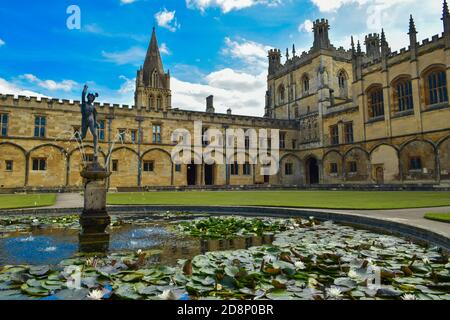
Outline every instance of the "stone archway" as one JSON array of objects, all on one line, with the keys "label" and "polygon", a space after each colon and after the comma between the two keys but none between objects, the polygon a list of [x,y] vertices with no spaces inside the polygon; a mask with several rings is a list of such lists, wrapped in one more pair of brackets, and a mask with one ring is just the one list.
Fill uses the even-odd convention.
[{"label": "stone archway", "polygon": [[305,164],[306,170],[305,169],[306,175],[306,184],[310,185],[319,184],[320,180],[319,169],[319,165],[318,160],[314,157],[310,157],[306,160]]}]

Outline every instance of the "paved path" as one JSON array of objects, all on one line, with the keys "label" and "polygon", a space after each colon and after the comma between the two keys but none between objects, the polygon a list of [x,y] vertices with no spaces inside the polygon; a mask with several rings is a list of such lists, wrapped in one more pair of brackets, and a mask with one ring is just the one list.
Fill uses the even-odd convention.
[{"label": "paved path", "polygon": [[[406,209],[384,210],[344,210],[322,209],[314,209],[292,208],[295,209],[300,209],[305,211],[318,212],[329,212],[343,214],[351,214],[393,221],[427,229],[449,237],[450,237],[450,224],[429,220],[424,218],[424,214],[430,212],[450,212],[450,207],[437,207],[433,208],[420,208]],[[78,208],[83,207],[83,196],[79,193],[63,193],[57,195],[57,199],[55,205],[47,207],[56,209],[61,208]]]},{"label": "paved path", "polygon": [[44,207],[47,208],[76,208],[83,207],[84,203],[84,201],[83,196],[79,193],[59,193],[61,194],[57,194],[56,201],[54,205],[49,207]]},{"label": "paved path", "polygon": [[406,209],[384,210],[346,210],[312,209],[303,209],[308,211],[323,212],[327,212],[356,215],[387,220],[419,227],[433,231],[448,237],[450,237],[450,223],[446,223],[430,220],[424,218],[425,213],[434,212],[441,213],[446,212],[450,212],[450,207],[436,207],[432,208],[416,208]]}]

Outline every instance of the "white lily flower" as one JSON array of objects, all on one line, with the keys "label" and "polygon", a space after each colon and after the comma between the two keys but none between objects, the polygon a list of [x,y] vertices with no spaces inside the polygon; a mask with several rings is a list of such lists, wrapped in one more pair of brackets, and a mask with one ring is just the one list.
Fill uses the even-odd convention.
[{"label": "white lily flower", "polygon": [[177,296],[169,289],[170,290],[165,290],[162,294],[158,295],[159,298],[163,300],[177,300]]},{"label": "white lily flower", "polygon": [[340,289],[335,287],[332,287],[327,289],[327,296],[332,299],[338,299],[342,297],[342,293]]},{"label": "white lily flower", "polygon": [[92,290],[88,295],[87,297],[92,300],[101,300],[103,298],[104,294],[105,293],[101,290],[99,290],[95,289],[97,290]]},{"label": "white lily flower", "polygon": [[294,263],[296,269],[298,270],[302,270],[306,268],[303,262],[299,261],[297,261],[296,263],[295,261],[295,265]]},{"label": "white lily flower", "polygon": [[402,296],[402,300],[416,300],[416,296],[413,294],[405,294]]},{"label": "white lily flower", "polygon": [[359,277],[359,275],[352,269],[350,269],[348,273],[348,277],[352,279],[358,279]]},{"label": "white lily flower", "polygon": [[140,255],[144,252],[140,249],[139,250],[138,249],[136,253],[138,254],[136,255]]},{"label": "white lily flower", "polygon": [[430,261],[428,257],[424,257],[422,260],[424,264],[430,264]]}]

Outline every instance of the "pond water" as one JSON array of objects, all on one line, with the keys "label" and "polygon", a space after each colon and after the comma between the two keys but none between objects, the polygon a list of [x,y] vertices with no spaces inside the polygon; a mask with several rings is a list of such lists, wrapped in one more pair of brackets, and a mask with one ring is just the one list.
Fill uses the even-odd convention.
[{"label": "pond water", "polygon": [[[152,257],[152,262],[169,265],[175,265],[179,259],[190,259],[197,255],[212,251],[243,249],[256,245],[271,244],[274,235],[237,237],[232,239],[202,239],[179,233],[175,230],[175,226],[181,221],[186,221],[175,217],[163,217],[153,216],[145,218],[141,216],[128,215],[126,216],[112,216],[112,220],[116,222],[120,221],[119,225],[107,229],[110,239],[108,245],[110,253],[153,249],[159,252]],[[67,221],[54,220],[51,216],[34,223],[35,217],[10,217],[14,220],[21,220],[21,223],[0,226],[0,266],[7,265],[27,264],[31,265],[58,264],[61,260],[69,258],[80,253],[79,240],[79,226],[75,221],[79,218],[71,215]],[[196,216],[187,217],[191,219]]]},{"label": "pond water", "polygon": [[[161,214],[133,215],[113,215],[107,252],[92,254],[80,253],[78,216],[0,217],[0,299],[87,299],[91,293],[97,291],[103,299],[342,299],[450,299],[450,264],[448,258],[438,248],[419,245],[403,238],[332,223],[305,219],[247,218],[235,216],[215,217],[185,213],[168,213]],[[81,281],[75,289],[67,284],[72,279],[66,268],[81,270]]]}]

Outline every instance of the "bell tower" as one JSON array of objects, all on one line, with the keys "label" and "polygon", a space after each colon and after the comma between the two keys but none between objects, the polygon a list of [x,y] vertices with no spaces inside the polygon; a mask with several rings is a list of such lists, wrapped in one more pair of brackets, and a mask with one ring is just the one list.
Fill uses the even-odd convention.
[{"label": "bell tower", "polygon": [[137,72],[135,98],[135,106],[138,108],[144,108],[150,111],[166,111],[171,108],[170,72],[165,73],[156,36],[155,28],[153,28],[151,40],[147,52],[143,67],[140,68]]}]

